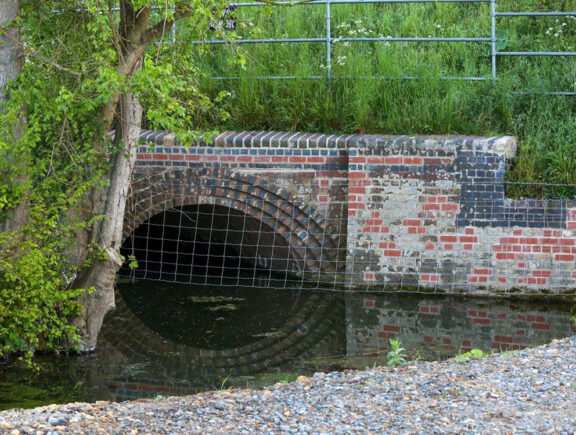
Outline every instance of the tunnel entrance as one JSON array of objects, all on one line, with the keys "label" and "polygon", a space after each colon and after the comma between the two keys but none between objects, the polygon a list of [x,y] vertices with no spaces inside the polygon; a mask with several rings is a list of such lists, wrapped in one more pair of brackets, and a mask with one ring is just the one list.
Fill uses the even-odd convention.
[{"label": "tunnel entrance", "polygon": [[281,278],[298,272],[299,266],[289,245],[279,232],[255,217],[247,215],[243,212],[219,205],[207,204],[198,204],[169,209],[155,215],[140,225],[124,243],[121,252],[126,259],[135,258],[138,266],[132,269],[128,263],[120,270],[120,276],[141,279],[147,279],[176,282],[196,282],[200,280],[231,279],[245,280],[265,276]]}]

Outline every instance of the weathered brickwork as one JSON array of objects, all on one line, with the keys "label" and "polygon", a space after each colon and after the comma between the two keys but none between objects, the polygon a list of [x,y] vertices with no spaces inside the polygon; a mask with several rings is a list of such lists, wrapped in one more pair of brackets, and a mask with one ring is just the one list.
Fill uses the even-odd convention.
[{"label": "weathered brickwork", "polygon": [[274,132],[224,132],[209,143],[200,142],[185,146],[179,145],[169,133],[143,132],[142,140],[155,146],[143,146],[139,153],[132,199],[125,229],[126,236],[138,225],[163,209],[191,204],[215,204],[233,209],[263,221],[290,246],[296,270],[313,272],[313,279],[350,287],[478,294],[513,293],[532,294],[573,294],[576,287],[576,201],[562,200],[510,199],[505,196],[504,174],[516,147],[514,138],[377,136],[373,135],[332,135]]},{"label": "weathered brickwork", "polygon": [[371,136],[349,149],[348,258],[348,274],[355,279],[362,272],[365,281],[380,285],[416,289],[442,289],[447,291],[477,294],[514,290],[527,293],[547,288],[554,293],[574,289],[576,241],[572,227],[574,202],[555,200],[514,200],[505,197],[504,180],[507,161],[513,156],[515,145],[513,138],[429,137],[397,137],[385,138]]}]

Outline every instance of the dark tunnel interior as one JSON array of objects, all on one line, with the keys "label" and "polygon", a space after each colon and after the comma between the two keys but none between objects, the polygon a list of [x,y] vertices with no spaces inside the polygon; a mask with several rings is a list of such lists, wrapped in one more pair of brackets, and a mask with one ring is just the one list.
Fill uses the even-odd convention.
[{"label": "dark tunnel interior", "polygon": [[281,277],[298,270],[298,264],[287,242],[278,231],[274,230],[257,218],[224,206],[223,205],[192,205],[166,210],[154,216],[136,228],[132,235],[124,243],[120,253],[127,259],[136,258],[137,268],[130,268],[128,260],[120,272],[120,277],[126,277],[183,282],[192,282],[200,278],[215,277],[241,278],[267,275]]}]

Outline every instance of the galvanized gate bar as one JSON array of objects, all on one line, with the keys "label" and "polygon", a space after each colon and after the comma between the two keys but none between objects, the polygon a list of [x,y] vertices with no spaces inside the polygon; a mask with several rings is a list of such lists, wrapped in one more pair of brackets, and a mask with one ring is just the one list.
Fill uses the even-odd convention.
[{"label": "galvanized gate bar", "polygon": [[[526,12],[497,11],[497,0],[312,0],[299,2],[289,1],[279,1],[274,4],[292,6],[325,5],[326,9],[325,18],[326,25],[324,38],[279,38],[241,39],[233,41],[219,40],[193,41],[192,45],[246,44],[305,43],[326,43],[326,75],[294,76],[290,75],[280,76],[268,76],[250,77],[259,80],[284,80],[301,79],[305,80],[330,79],[350,80],[359,79],[389,79],[418,80],[422,77],[403,76],[399,77],[375,76],[359,76],[355,77],[337,76],[332,75],[332,44],[342,42],[439,42],[456,43],[461,42],[484,43],[490,43],[491,49],[491,77],[439,77],[444,80],[484,81],[488,79],[497,80],[497,56],[552,56],[567,57],[576,56],[576,52],[522,51],[497,51],[497,17],[561,17],[576,16],[576,11]],[[490,3],[490,37],[336,37],[332,37],[331,26],[331,5],[359,4],[417,4],[426,3],[430,4],[445,3]],[[266,2],[239,2],[230,4],[235,7],[249,7],[268,6]],[[548,95],[576,95],[576,92],[555,91],[542,93]],[[213,77],[212,80],[239,80],[239,75],[230,77]],[[515,92],[515,94],[522,94],[525,92]]]}]

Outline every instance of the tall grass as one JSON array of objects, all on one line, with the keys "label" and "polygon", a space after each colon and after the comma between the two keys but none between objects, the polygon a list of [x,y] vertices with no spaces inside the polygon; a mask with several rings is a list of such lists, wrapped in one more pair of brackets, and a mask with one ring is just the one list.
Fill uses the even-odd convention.
[{"label": "tall grass", "polygon": [[[326,76],[326,45],[322,43],[278,44],[247,44],[239,47],[245,61],[233,61],[237,48],[231,45],[186,47],[206,76],[200,85],[210,96],[227,89],[232,95],[224,104],[231,116],[227,122],[210,119],[198,120],[201,128],[258,129],[399,134],[466,134],[489,135],[513,134],[519,138],[519,151],[510,176],[511,181],[533,181],[551,183],[576,183],[576,97],[544,96],[538,93],[546,91],[576,91],[576,57],[498,57],[498,81],[491,81],[490,44],[475,42],[340,42],[332,44],[331,79],[312,80],[308,76]],[[394,4],[332,5],[332,37],[490,37],[490,5],[486,3]],[[325,36],[326,21],[324,5],[302,5],[290,7],[242,8],[237,11],[237,38],[319,38]],[[576,17],[500,17],[497,25],[498,51],[576,51]],[[576,0],[500,0],[498,6],[499,11],[576,11]],[[513,191],[518,194],[572,194],[573,189],[555,189],[546,191],[539,188]],[[485,77],[485,81],[445,80],[441,77]],[[289,80],[260,80],[255,77],[294,76],[300,78]],[[237,78],[232,80],[212,80],[220,76]],[[536,93],[522,96],[516,92]]]}]

